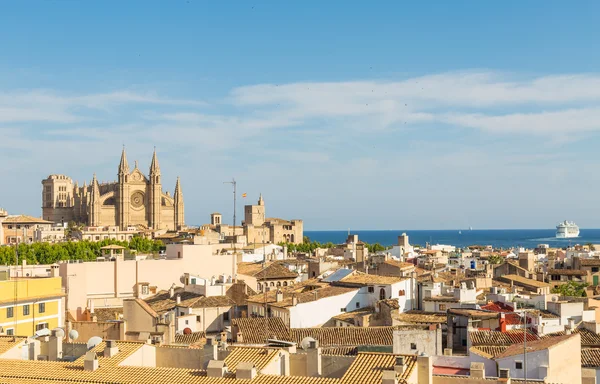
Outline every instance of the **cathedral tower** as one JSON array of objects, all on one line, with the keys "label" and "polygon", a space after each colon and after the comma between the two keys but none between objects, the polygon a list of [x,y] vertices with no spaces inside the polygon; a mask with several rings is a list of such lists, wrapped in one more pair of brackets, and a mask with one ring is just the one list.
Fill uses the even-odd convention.
[{"label": "cathedral tower", "polygon": [[99,226],[100,224],[100,191],[98,182],[96,178],[96,174],[94,172],[91,188],[90,215],[90,226]]},{"label": "cathedral tower", "polygon": [[121,230],[125,230],[129,224],[128,220],[130,212],[130,203],[129,198],[130,194],[128,181],[130,172],[126,155],[125,149],[123,146],[122,154],[118,171],[118,208],[117,206],[118,214],[118,223],[117,223]]},{"label": "cathedral tower", "polygon": [[174,198],[175,228],[176,230],[180,230],[184,225],[184,207],[183,196],[180,184],[180,180],[178,176],[177,180],[174,193]]},{"label": "cathedral tower", "polygon": [[150,181],[150,201],[149,224],[152,229],[161,229],[161,208],[162,198],[161,175],[160,169],[157,158],[156,150],[155,148],[151,162],[149,175]]}]

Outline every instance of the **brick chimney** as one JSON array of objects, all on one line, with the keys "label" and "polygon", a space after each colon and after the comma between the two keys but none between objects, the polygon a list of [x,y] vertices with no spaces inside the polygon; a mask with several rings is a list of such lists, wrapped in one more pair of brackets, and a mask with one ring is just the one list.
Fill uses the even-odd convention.
[{"label": "brick chimney", "polygon": [[500,317],[499,321],[500,329],[501,332],[505,332],[507,331],[506,324],[506,318],[505,313],[500,313]]}]

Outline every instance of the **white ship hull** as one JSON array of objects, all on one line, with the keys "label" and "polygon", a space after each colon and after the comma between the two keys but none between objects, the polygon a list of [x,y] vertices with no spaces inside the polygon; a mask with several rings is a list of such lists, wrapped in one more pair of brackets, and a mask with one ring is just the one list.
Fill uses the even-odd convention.
[{"label": "white ship hull", "polygon": [[572,222],[565,221],[561,223],[555,228],[557,229],[556,234],[556,238],[574,238],[578,237],[580,233],[579,228],[576,224]]},{"label": "white ship hull", "polygon": [[569,233],[561,233],[557,232],[556,234],[556,238],[574,238],[579,237],[579,231],[575,231],[577,232]]}]

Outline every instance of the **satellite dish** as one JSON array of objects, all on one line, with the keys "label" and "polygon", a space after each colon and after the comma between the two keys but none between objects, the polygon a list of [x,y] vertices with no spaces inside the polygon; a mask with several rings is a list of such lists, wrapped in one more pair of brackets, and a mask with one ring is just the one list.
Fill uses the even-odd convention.
[{"label": "satellite dish", "polygon": [[37,337],[50,336],[51,334],[50,330],[48,328],[44,328],[44,329],[39,330],[35,332],[35,337]]},{"label": "satellite dish", "polygon": [[87,343],[87,349],[90,350],[99,344],[103,341],[101,337],[95,336],[89,339]]},{"label": "satellite dish", "polygon": [[73,341],[77,340],[79,336],[79,334],[77,330],[74,329],[69,332],[69,338]]},{"label": "satellite dish", "polygon": [[60,339],[63,339],[65,335],[65,331],[61,328],[60,327],[52,330],[56,337]]},{"label": "satellite dish", "polygon": [[309,336],[310,337],[306,337],[301,341],[300,346],[303,350],[305,350],[309,349],[310,345],[311,342],[315,342],[317,341],[313,338]]}]

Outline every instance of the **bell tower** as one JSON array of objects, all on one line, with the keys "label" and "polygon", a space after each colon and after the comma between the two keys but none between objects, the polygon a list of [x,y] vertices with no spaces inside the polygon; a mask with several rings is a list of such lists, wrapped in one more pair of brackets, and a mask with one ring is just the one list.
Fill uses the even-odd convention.
[{"label": "bell tower", "polygon": [[117,224],[120,228],[122,230],[126,229],[128,225],[130,212],[129,197],[130,194],[129,189],[129,181],[130,171],[125,150],[125,147],[123,147],[118,173],[118,199],[116,199],[118,203],[117,210],[118,208],[118,220]]},{"label": "bell tower", "polygon": [[161,229],[161,203],[162,197],[161,174],[156,152],[156,148],[155,147],[151,163],[149,176],[150,180],[150,201],[149,224],[152,229]]},{"label": "bell tower", "polygon": [[180,180],[178,176],[174,193],[174,216],[175,214],[174,222],[175,230],[179,230],[183,228],[184,224],[184,207],[183,196],[180,184]]}]

